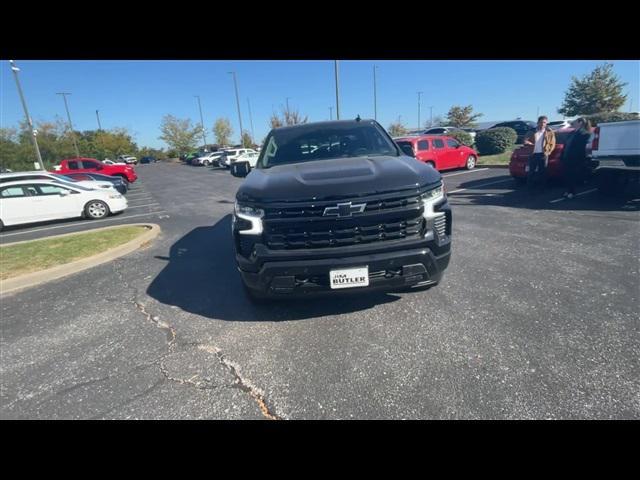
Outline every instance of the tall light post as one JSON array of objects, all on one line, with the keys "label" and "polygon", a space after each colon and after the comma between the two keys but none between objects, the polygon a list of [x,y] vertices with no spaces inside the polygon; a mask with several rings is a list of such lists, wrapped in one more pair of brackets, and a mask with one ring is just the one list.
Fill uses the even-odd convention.
[{"label": "tall light post", "polygon": [[237,84],[236,74],[235,70],[231,72],[227,72],[233,76],[235,91],[237,107],[240,129],[240,142],[243,146],[243,131],[241,115],[239,99]]},{"label": "tall light post", "polygon": [[205,127],[204,127],[202,111],[201,107],[200,96],[196,95],[193,96],[196,97],[198,101],[199,110],[201,121],[201,127],[203,139],[203,148],[206,148],[207,143],[206,140]]},{"label": "tall light post", "polygon": [[335,81],[336,103],[336,117],[338,121],[340,119],[339,100],[339,80],[338,65],[338,61],[334,59]]},{"label": "tall light post", "polygon": [[30,131],[30,136],[34,145],[38,162],[41,170],[45,170],[36,137],[37,133],[33,126],[31,118],[28,112],[26,101],[25,101],[17,73],[21,70],[16,66],[14,61],[10,59],[10,64],[14,75],[17,87],[26,118]]},{"label": "tall light post", "polygon": [[250,120],[251,130],[252,138],[255,143],[255,137],[253,124],[252,120],[252,116],[249,98],[247,98],[248,107]]},{"label": "tall light post", "polygon": [[378,68],[375,64],[373,67],[373,76],[374,96],[374,120],[377,120],[377,92],[376,73],[376,69]]},{"label": "tall light post", "polygon": [[79,159],[80,155],[79,150],[77,144],[74,131],[73,132],[73,127],[67,102],[66,97],[67,95],[71,95],[71,93],[66,92],[63,92],[59,93],[55,93],[62,96],[64,100],[65,108],[67,113],[69,125],[69,128],[71,133],[72,139],[76,153],[76,154]]},{"label": "tall light post", "polygon": [[102,130],[99,114],[99,110],[96,110],[96,114],[98,126],[100,128],[97,130],[101,131]]},{"label": "tall light post", "polygon": [[421,127],[420,121],[421,105],[421,95],[423,92],[419,91],[421,92],[417,92],[418,96],[418,129],[422,128]]}]

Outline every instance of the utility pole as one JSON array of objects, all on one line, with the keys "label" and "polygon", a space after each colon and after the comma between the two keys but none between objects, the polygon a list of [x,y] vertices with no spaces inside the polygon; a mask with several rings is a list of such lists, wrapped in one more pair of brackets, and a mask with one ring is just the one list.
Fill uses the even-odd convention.
[{"label": "utility pole", "polygon": [[330,120],[333,120],[332,113],[333,107],[329,106],[330,116]]},{"label": "utility pole", "polygon": [[27,105],[25,100],[23,94],[19,81],[17,72],[21,71],[15,64],[14,60],[10,60],[11,68],[13,72],[15,79],[17,87],[24,111],[25,115],[30,131],[30,136],[34,145],[35,150],[39,165],[41,170],[45,170],[43,163],[36,136],[37,132],[34,128],[31,118],[28,112]]},{"label": "utility pole", "polygon": [[204,127],[202,111],[201,107],[200,96],[196,95],[193,96],[197,98],[198,102],[199,109],[201,121],[201,127],[203,138],[203,149],[205,149],[207,144],[206,139],[205,129]]},{"label": "utility pole", "polygon": [[100,121],[99,112],[100,111],[96,110],[97,121],[98,123],[99,131],[103,130],[102,129]]},{"label": "utility pole", "polygon": [[242,138],[243,132],[241,114],[240,107],[238,91],[237,84],[236,73],[237,72],[233,71],[231,72],[227,72],[232,75],[233,75],[236,99],[238,113],[240,129],[240,144],[243,145],[243,136]]},{"label": "utility pole", "polygon": [[250,119],[251,131],[253,141],[255,142],[254,127],[253,128],[252,116],[249,98],[247,98],[248,107]]},{"label": "utility pole", "polygon": [[335,79],[336,101],[336,115],[338,121],[340,119],[339,100],[339,82],[338,65],[338,61],[334,60]]},{"label": "utility pole", "polygon": [[373,67],[373,74],[374,94],[374,120],[377,120],[377,94],[376,73],[376,69],[378,68],[375,64]]},{"label": "utility pole", "polygon": [[61,93],[57,93],[55,94],[62,95],[64,101],[65,107],[67,114],[69,123],[69,127],[76,152],[77,158],[81,157],[80,156],[79,150],[77,144],[70,115],[66,98],[67,95],[71,95],[72,94],[67,92],[63,92]]},{"label": "utility pole", "polygon": [[418,129],[422,128],[421,127],[420,120],[421,100],[421,94],[424,92],[417,92],[418,96]]}]

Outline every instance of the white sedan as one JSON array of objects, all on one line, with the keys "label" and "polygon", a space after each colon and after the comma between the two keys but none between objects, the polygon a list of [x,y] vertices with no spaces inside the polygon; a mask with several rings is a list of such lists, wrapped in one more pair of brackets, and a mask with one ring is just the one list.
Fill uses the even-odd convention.
[{"label": "white sedan", "polygon": [[111,213],[117,213],[123,211],[127,208],[127,201],[118,191],[87,189],[81,186],[67,185],[48,180],[23,180],[0,184],[0,229],[7,226],[79,217],[94,219],[106,218]]},{"label": "white sedan", "polygon": [[0,184],[7,182],[25,180],[51,180],[63,184],[67,184],[78,185],[90,189],[96,188],[101,189],[108,189],[115,190],[114,183],[108,181],[94,180],[76,180],[67,176],[59,174],[40,171],[31,171],[27,172],[16,172],[0,174]]},{"label": "white sedan", "polygon": [[101,162],[108,165],[127,165],[127,163],[121,162],[114,162],[113,160],[107,159],[105,159]]}]

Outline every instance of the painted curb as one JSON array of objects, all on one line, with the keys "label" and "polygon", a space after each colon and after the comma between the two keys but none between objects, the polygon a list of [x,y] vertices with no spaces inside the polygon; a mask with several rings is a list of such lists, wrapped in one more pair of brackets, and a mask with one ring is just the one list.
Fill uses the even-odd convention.
[{"label": "painted curb", "polygon": [[[127,226],[137,226],[148,227],[148,231],[126,243],[92,256],[80,259],[66,264],[0,281],[0,297],[28,288],[43,284],[108,262],[133,252],[157,237],[161,231],[159,225],[147,223],[135,223],[104,227],[82,232],[77,232],[48,237],[45,239],[59,238],[81,233],[85,233],[111,229]],[[12,245],[26,243],[26,240],[2,245],[0,249]]]}]

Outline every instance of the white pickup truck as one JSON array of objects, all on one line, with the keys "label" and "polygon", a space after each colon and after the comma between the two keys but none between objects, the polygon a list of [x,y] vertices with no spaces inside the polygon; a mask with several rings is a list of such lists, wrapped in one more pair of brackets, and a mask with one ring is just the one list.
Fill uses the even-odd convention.
[{"label": "white pickup truck", "polygon": [[623,191],[630,182],[638,183],[640,179],[640,119],[622,122],[604,123],[595,128],[592,138],[592,159],[595,164],[596,181],[599,191],[604,194],[611,194]]}]

